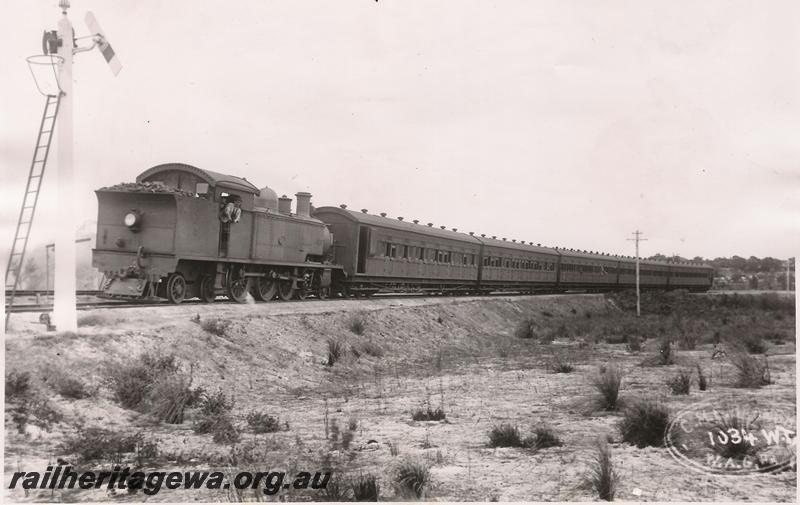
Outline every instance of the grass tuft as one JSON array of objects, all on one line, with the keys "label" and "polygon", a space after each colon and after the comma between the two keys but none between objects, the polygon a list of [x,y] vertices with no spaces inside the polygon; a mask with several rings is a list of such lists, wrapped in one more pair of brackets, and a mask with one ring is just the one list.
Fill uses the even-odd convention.
[{"label": "grass tuft", "polygon": [[708,386],[708,380],[701,367],[698,362],[696,365],[698,376],[698,388],[702,391],[706,391]]},{"label": "grass tuft", "polygon": [[611,458],[611,450],[608,444],[604,441],[600,441],[597,445],[595,457],[592,461],[591,470],[591,481],[600,499],[607,501],[613,501],[615,496],[618,484],[619,478],[614,469],[613,462]]},{"label": "grass tuft", "polygon": [[135,409],[141,406],[156,383],[163,378],[176,374],[181,370],[174,355],[156,356],[148,353],[144,353],[130,363],[114,364],[109,366],[109,373],[108,382],[116,400],[123,408]]},{"label": "grass tuft", "polygon": [[656,447],[664,446],[666,433],[669,427],[670,415],[668,409],[663,404],[650,400],[639,400],[628,406],[623,410],[623,417],[618,425],[623,441],[641,448],[649,446]]},{"label": "grass tuft", "polygon": [[362,474],[351,481],[351,488],[354,501],[379,501],[380,488],[377,477],[371,474]]},{"label": "grass tuft", "polygon": [[601,366],[600,371],[592,379],[592,384],[599,394],[596,399],[598,408],[605,411],[613,411],[618,409],[620,405],[619,391],[621,387],[622,375],[620,369],[615,366]]},{"label": "grass tuft", "polygon": [[446,414],[440,406],[434,410],[429,405],[426,410],[418,409],[412,412],[412,419],[415,421],[441,421],[446,418]]},{"label": "grass tuft", "polygon": [[728,358],[736,370],[736,379],[735,386],[743,388],[759,388],[766,385],[772,384],[771,376],[766,355],[762,363],[756,358],[750,355],[743,349],[735,346],[728,354]]},{"label": "grass tuft", "polygon": [[359,311],[350,315],[347,320],[347,326],[349,330],[353,333],[357,335],[363,335],[366,328],[366,315],[363,311]]},{"label": "grass tuft", "polygon": [[201,320],[199,323],[202,329],[208,333],[221,337],[224,337],[231,325],[231,321],[219,318],[214,318],[210,319]]},{"label": "grass tuft", "polygon": [[252,431],[257,434],[277,432],[281,430],[280,422],[279,418],[275,417],[263,412],[253,410],[246,415],[245,420]]},{"label": "grass tuft", "polygon": [[345,351],[345,347],[339,340],[333,339],[327,339],[328,353],[328,357],[326,365],[330,367],[334,366],[344,355]]},{"label": "grass tuft", "polygon": [[668,379],[667,384],[671,390],[673,395],[688,395],[691,388],[692,379],[691,372],[682,369],[678,374]]},{"label": "grass tuft", "polygon": [[562,446],[562,442],[555,432],[549,426],[539,426],[534,431],[534,437],[532,447],[537,450],[551,447]]},{"label": "grass tuft", "polygon": [[533,316],[528,316],[519,322],[515,330],[515,334],[517,338],[526,339],[532,339],[536,338],[537,334],[538,323],[536,321]]},{"label": "grass tuft", "polygon": [[489,434],[489,443],[490,447],[516,447],[527,448],[532,446],[534,442],[532,438],[523,439],[517,426],[506,423],[500,423],[502,424],[493,426]]},{"label": "grass tuft", "polygon": [[396,465],[394,483],[398,495],[405,498],[420,499],[424,498],[426,490],[430,483],[430,467],[426,464],[411,459],[407,459]]}]

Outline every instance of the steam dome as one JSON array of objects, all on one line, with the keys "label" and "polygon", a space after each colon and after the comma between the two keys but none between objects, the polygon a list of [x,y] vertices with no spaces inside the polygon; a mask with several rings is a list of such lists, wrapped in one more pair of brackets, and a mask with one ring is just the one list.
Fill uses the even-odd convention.
[{"label": "steam dome", "polygon": [[254,201],[254,205],[258,210],[265,209],[276,211],[278,210],[278,197],[276,192],[268,187],[264,187],[260,189],[260,195],[255,197]]}]

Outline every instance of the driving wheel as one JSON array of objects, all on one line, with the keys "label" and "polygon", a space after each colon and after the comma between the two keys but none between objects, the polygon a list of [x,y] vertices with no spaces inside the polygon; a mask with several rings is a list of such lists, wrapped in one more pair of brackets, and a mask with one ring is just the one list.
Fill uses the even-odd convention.
[{"label": "driving wheel", "polygon": [[249,285],[249,281],[247,277],[244,277],[244,269],[235,269],[228,272],[227,290],[227,294],[230,299],[238,303],[245,303],[247,300],[247,296]]},{"label": "driving wheel", "polygon": [[277,281],[267,277],[260,277],[253,281],[251,291],[254,297],[255,298],[260,301],[269,301],[273,299],[277,290]]},{"label": "driving wheel", "polygon": [[278,295],[281,300],[287,301],[291,300],[294,294],[293,279],[277,280],[278,284]]},{"label": "driving wheel", "polygon": [[186,292],[186,282],[183,276],[179,273],[173,273],[168,277],[166,288],[166,295],[167,299],[170,303],[177,304],[181,303],[184,300]]},{"label": "driving wheel", "polygon": [[216,296],[214,282],[214,277],[210,275],[202,275],[200,282],[199,298],[203,301],[207,303],[211,303],[215,301]]}]

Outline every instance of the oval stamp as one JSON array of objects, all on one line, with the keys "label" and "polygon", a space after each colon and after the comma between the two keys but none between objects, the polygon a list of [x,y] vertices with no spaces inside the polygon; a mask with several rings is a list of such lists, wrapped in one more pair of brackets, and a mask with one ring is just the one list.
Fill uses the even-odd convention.
[{"label": "oval stamp", "polygon": [[690,468],[704,473],[732,475],[760,472],[777,472],[796,467],[796,412],[794,404],[775,402],[766,407],[735,404],[733,400],[716,398],[699,402],[679,411],[670,422],[665,437],[666,445],[671,455],[680,463]]}]

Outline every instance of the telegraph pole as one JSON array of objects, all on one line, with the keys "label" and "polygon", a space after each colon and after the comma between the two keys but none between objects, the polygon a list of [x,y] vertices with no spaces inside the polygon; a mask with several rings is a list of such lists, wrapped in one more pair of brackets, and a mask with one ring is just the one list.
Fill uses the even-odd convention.
[{"label": "telegraph pole", "polygon": [[640,267],[639,244],[640,241],[645,241],[648,239],[641,238],[642,232],[638,230],[633,232],[634,238],[626,239],[629,240],[635,241],[636,259],[635,269],[636,281],[637,310],[637,317],[640,317],[641,313],[640,294]]},{"label": "telegraph pole", "polygon": [[54,256],[54,299],[53,322],[59,331],[77,331],[76,290],[76,256],[74,231],[75,219],[73,152],[73,81],[72,72],[74,52],[74,31],[66,12],[70,5],[68,0],[59,0],[59,6],[62,11],[62,16],[58,24],[58,36],[61,43],[57,53],[62,59],[59,68],[59,82],[63,95],[61,101],[58,122],[57,182],[59,218],[61,225],[57,227]]}]

